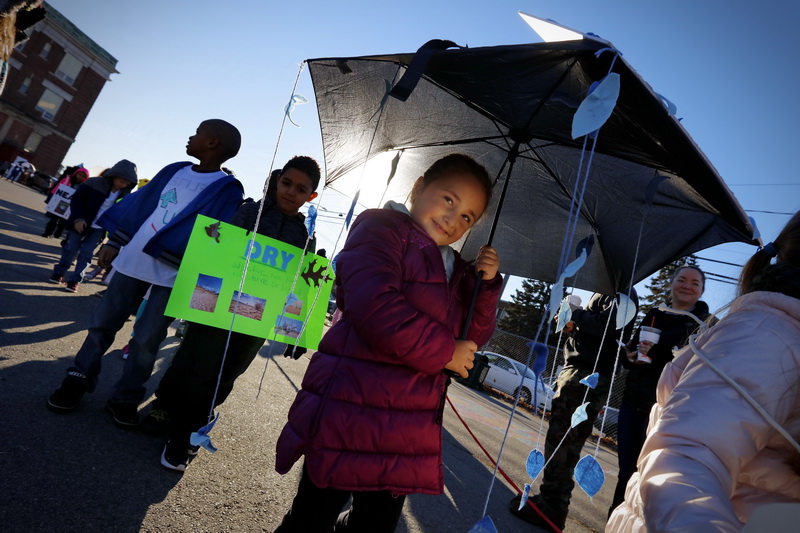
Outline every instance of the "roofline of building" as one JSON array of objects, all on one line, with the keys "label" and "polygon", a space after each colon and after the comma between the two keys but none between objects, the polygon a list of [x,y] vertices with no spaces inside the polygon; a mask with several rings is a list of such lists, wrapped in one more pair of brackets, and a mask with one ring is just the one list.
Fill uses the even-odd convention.
[{"label": "roofline of building", "polygon": [[79,44],[83,46],[99,59],[106,63],[107,69],[112,73],[119,73],[116,69],[117,59],[88,36],[47,2],[44,2],[46,13],[44,22],[49,21],[75,40]]}]

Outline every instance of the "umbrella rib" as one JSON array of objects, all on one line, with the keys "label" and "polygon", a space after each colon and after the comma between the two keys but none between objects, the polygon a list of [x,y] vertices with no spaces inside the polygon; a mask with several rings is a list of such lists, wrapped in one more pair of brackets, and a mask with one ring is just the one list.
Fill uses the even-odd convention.
[{"label": "umbrella rib", "polygon": [[502,143],[494,143],[490,141],[506,139],[502,134],[497,136],[487,137],[480,137],[454,140],[415,144],[401,145],[394,145],[389,151],[396,151],[443,146],[452,146],[477,143],[483,142],[491,144],[501,149],[504,149]]}]

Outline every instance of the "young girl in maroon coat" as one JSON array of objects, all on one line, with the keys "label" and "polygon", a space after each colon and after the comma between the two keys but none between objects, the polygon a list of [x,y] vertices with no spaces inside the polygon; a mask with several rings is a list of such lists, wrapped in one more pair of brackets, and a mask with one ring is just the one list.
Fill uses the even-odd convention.
[{"label": "young girl in maroon coat", "polygon": [[[496,304],[501,290],[499,259],[493,247],[483,247],[474,263],[467,263],[450,247],[482,216],[491,196],[491,182],[484,168],[466,155],[453,154],[436,161],[416,183],[412,191],[410,213],[403,205],[390,202],[387,209],[366,210],[357,218],[336,261],[337,305],[343,316],[326,334],[310,363],[277,445],[276,471],[286,473],[301,456],[305,456],[301,481],[291,509],[275,533],[300,532],[367,531],[374,533],[395,531],[407,493],[441,494],[443,490],[441,447],[441,418],[448,379],[445,369],[466,377],[478,347],[488,341],[494,329]],[[484,276],[466,340],[459,340],[479,270]],[[339,515],[352,494],[352,509]]]}]

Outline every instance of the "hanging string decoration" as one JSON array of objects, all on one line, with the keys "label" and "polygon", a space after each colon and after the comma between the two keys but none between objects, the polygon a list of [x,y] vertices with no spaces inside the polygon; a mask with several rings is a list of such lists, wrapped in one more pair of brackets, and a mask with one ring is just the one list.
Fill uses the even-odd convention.
[{"label": "hanging string decoration", "polygon": [[286,118],[294,125],[297,127],[301,126],[293,121],[291,114],[297,105],[302,104],[308,103],[308,99],[300,94],[292,94],[288,104],[285,106],[284,110]]}]

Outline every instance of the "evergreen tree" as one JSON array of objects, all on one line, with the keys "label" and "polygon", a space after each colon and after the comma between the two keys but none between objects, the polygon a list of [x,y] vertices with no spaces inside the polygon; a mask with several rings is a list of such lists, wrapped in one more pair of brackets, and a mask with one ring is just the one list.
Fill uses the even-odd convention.
[{"label": "evergreen tree", "polygon": [[535,335],[543,315],[547,313],[547,307],[549,303],[551,286],[547,283],[532,279],[525,279],[522,283],[522,288],[516,290],[511,303],[506,308],[507,315],[498,322],[498,328],[504,331],[532,339]]},{"label": "evergreen tree", "polygon": [[650,284],[644,287],[650,290],[650,294],[643,296],[640,300],[640,308],[639,306],[640,319],[645,316],[647,312],[654,307],[658,307],[661,303],[666,302],[670,294],[670,282],[676,270],[682,266],[698,266],[697,260],[695,256],[691,255],[675,261],[664,266],[651,277]]}]

